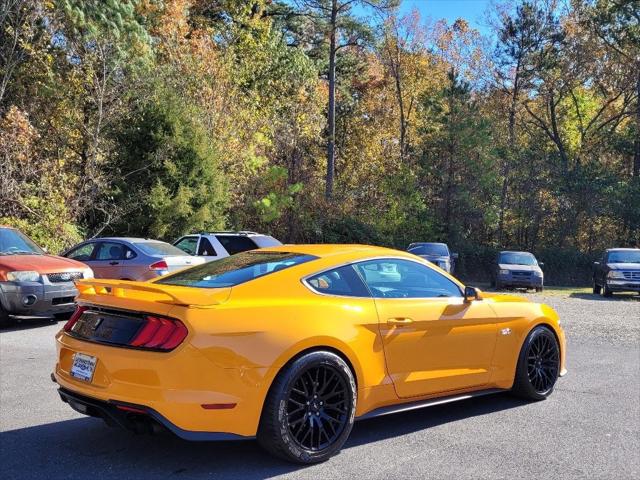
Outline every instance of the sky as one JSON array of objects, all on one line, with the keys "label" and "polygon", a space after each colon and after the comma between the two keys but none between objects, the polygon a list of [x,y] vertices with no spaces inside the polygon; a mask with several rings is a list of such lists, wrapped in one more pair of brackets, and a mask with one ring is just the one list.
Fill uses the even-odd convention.
[{"label": "sky", "polygon": [[420,12],[422,18],[431,18],[432,20],[447,19],[450,24],[458,18],[463,18],[474,28],[485,34],[489,32],[484,20],[484,14],[491,2],[490,0],[402,0],[400,10],[403,13],[408,12],[415,8]]}]

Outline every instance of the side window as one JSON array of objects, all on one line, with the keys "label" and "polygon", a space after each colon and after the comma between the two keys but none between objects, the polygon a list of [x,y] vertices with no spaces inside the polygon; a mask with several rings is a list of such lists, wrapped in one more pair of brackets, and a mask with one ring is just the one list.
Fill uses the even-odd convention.
[{"label": "side window", "polygon": [[344,296],[357,297],[370,297],[371,295],[352,265],[348,265],[318,274],[307,279],[308,285],[317,292],[323,294]]},{"label": "side window", "polygon": [[191,255],[196,255],[196,250],[198,242],[198,237],[194,236],[188,236],[184,237],[173,245]]},{"label": "side window", "polygon": [[231,255],[242,252],[256,249],[257,245],[249,238],[245,236],[225,235],[220,235],[216,237],[227,251]]},{"label": "side window", "polygon": [[373,296],[377,298],[426,298],[449,297],[462,297],[461,289],[453,282],[438,272],[424,265],[411,261],[399,259],[381,259],[363,262],[356,264],[356,268],[371,291]]},{"label": "side window", "polygon": [[217,256],[217,254],[214,248],[206,237],[201,237],[200,243],[198,247],[198,252],[197,254],[201,256]]},{"label": "side window", "polygon": [[67,254],[66,257],[72,259],[79,261],[87,261],[89,260],[94,249],[95,245],[94,243],[88,243],[78,247]]},{"label": "side window", "polygon": [[124,249],[124,258],[125,260],[129,260],[133,259],[138,256],[137,255],[133,250],[125,246]]},{"label": "side window", "polygon": [[101,261],[110,260],[121,260],[125,259],[125,252],[127,248],[123,245],[118,243],[112,242],[101,242],[98,246],[95,256],[95,260]]}]

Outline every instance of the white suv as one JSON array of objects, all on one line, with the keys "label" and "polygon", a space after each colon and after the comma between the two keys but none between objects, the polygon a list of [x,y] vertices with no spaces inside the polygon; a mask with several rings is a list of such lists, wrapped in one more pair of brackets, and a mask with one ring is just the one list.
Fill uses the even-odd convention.
[{"label": "white suv", "polygon": [[281,242],[270,236],[248,231],[226,231],[222,232],[206,232],[195,234],[185,235],[172,244],[191,255],[203,256],[207,261],[220,259],[237,253],[260,248],[282,245]]}]

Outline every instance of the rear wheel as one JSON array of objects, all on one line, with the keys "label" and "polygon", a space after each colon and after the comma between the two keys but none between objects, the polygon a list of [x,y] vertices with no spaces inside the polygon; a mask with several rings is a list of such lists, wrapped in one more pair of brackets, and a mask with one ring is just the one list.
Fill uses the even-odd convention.
[{"label": "rear wheel", "polygon": [[608,288],[605,281],[603,285],[602,284],[601,295],[604,297],[611,297],[613,292]]},{"label": "rear wheel", "polygon": [[529,400],[542,400],[549,396],[552,392],[558,377],[560,353],[558,343],[553,333],[547,327],[539,326],[532,330],[525,340],[521,350],[517,366],[516,375],[512,392],[516,395]]},{"label": "rear wheel", "polygon": [[322,462],[338,452],[346,441],[351,431],[354,419],[357,395],[354,377],[348,365],[338,355],[325,351],[318,351],[304,355],[290,364],[278,374],[267,396],[260,421],[257,438],[260,445],[270,453],[293,462],[307,464]]}]

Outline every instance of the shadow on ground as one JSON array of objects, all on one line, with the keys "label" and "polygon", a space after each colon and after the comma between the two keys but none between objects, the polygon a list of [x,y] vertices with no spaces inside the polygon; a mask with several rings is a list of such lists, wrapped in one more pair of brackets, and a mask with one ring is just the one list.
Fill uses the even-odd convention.
[{"label": "shadow on ground", "polygon": [[577,298],[586,300],[607,301],[620,301],[631,300],[640,301],[640,295],[635,293],[615,293],[609,297],[603,297],[603,296],[591,293],[584,293],[574,292],[568,296],[572,298]]},{"label": "shadow on ground", "polygon": [[[154,478],[178,475],[188,478],[235,478],[252,479],[267,478],[309,467],[286,463],[264,453],[254,441],[220,442],[186,442],[168,433],[151,436],[135,435],[125,431],[106,427],[99,419],[81,418],[3,432],[0,436],[1,463],[4,478],[89,478],[96,475],[101,478]],[[355,448],[373,442],[408,434],[450,422],[521,406],[526,403],[504,394],[499,394],[357,422],[345,449]]]}]

